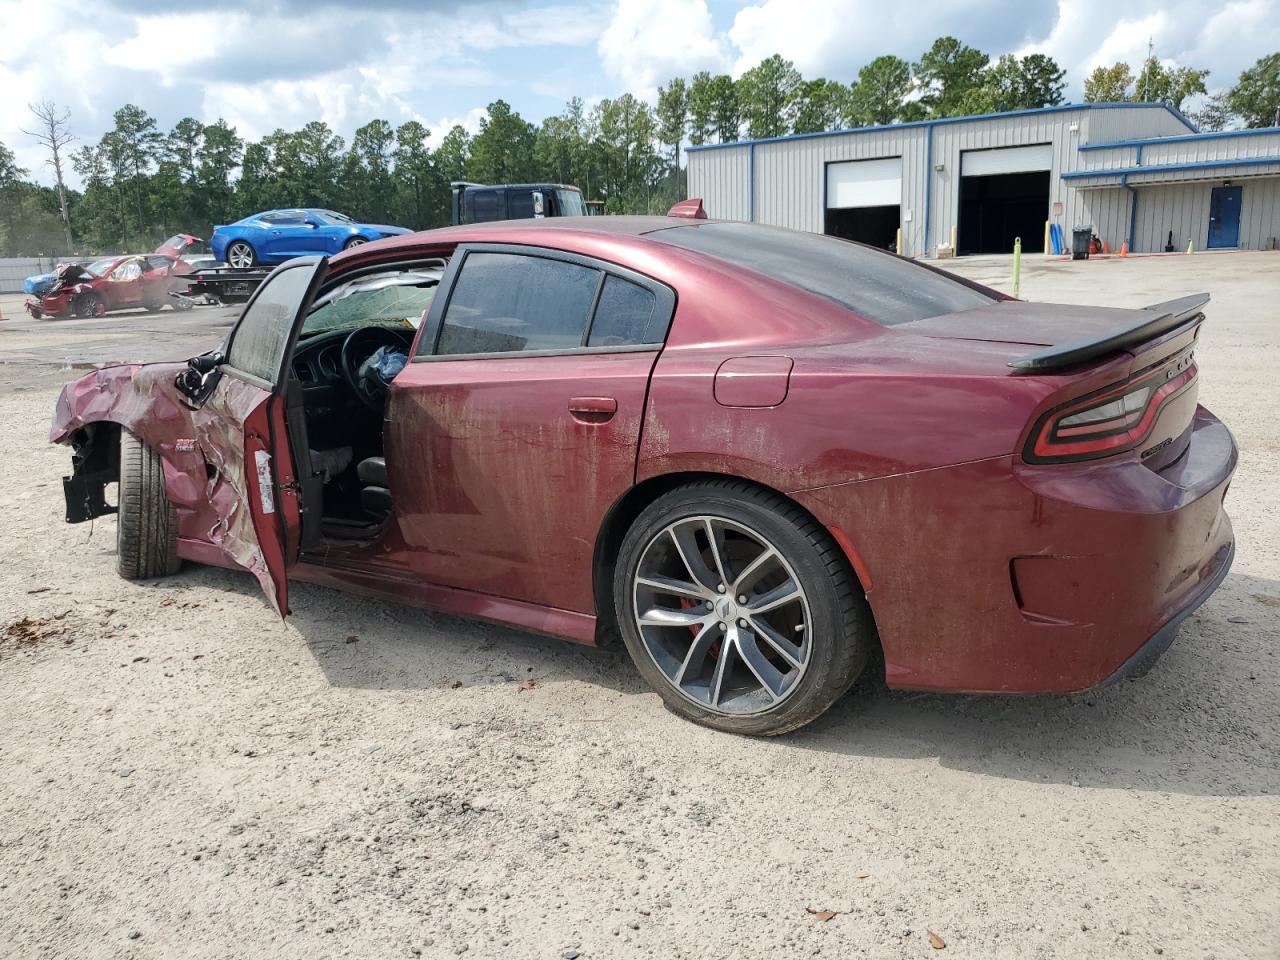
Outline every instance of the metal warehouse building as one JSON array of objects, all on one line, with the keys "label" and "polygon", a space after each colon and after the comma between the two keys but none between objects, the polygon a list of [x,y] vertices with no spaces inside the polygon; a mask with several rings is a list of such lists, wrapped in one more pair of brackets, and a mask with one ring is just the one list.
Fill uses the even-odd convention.
[{"label": "metal warehouse building", "polygon": [[688,196],[702,198],[708,215],[831,234],[888,248],[901,228],[902,254],[931,256],[941,244],[954,242],[960,254],[1009,252],[1017,235],[1026,251],[1043,251],[1046,220],[1061,224],[1068,246],[1073,226],[1088,225],[1115,250],[1126,240],[1134,253],[1187,248],[1274,248],[1280,233],[1280,128],[1201,134],[1183,115],[1164,104],[1070,104],[1032,110],[693,147],[688,152]]}]

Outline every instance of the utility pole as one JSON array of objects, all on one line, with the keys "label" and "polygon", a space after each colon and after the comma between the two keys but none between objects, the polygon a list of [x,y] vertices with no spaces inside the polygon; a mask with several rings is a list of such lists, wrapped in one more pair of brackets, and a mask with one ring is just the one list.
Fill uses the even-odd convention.
[{"label": "utility pole", "polygon": [[34,138],[48,149],[50,156],[48,163],[54,171],[67,254],[72,252],[73,243],[70,227],[63,168],[63,148],[76,139],[66,128],[71,113],[69,109],[60,110],[52,101],[44,100],[34,104],[29,104],[29,108],[39,122],[38,131],[22,131]]}]

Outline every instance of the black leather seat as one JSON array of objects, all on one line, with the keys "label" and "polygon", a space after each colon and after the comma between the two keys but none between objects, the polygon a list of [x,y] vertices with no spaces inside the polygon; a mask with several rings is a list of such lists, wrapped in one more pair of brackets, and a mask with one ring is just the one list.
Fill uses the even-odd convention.
[{"label": "black leather seat", "polygon": [[360,462],[357,466],[357,475],[362,485],[386,487],[387,483],[386,465],[384,457],[370,457]]},{"label": "black leather seat", "polygon": [[385,520],[391,512],[391,496],[388,487],[385,461],[384,457],[370,457],[357,464],[357,476],[362,486],[360,495],[362,508],[367,515],[376,520]]}]

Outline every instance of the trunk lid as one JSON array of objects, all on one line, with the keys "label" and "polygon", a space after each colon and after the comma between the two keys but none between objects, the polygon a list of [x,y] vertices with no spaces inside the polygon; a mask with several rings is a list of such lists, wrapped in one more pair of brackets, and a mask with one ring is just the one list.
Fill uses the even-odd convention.
[{"label": "trunk lid", "polygon": [[[1011,300],[898,326],[897,330],[944,341],[967,341],[1007,355],[1005,376],[1046,376],[1061,384],[1037,412],[1031,442],[1061,429],[1062,436],[1080,433],[1081,409],[1107,409],[1106,402],[1114,396],[1146,388],[1150,417],[1134,415],[1132,445],[1123,449],[1136,449],[1145,464],[1158,471],[1183,453],[1196,410],[1198,385],[1193,353],[1208,295],[1199,294],[1136,309],[1030,303]],[[1059,426],[1055,420],[1073,417]]]}]

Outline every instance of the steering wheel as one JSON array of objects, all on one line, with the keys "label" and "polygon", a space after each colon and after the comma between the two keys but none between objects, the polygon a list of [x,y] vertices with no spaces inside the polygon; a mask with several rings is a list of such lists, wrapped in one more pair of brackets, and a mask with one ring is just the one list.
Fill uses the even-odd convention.
[{"label": "steering wheel", "polygon": [[407,353],[412,341],[412,331],[404,331],[382,326],[369,326],[355,329],[344,339],[340,353],[340,369],[346,382],[362,405],[375,412],[381,412],[385,400],[386,384],[368,362],[372,355],[379,347],[386,346],[398,347]]}]

